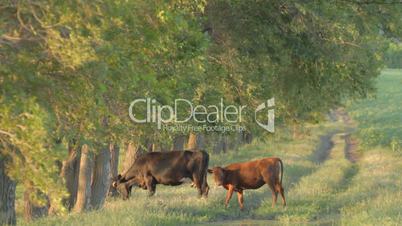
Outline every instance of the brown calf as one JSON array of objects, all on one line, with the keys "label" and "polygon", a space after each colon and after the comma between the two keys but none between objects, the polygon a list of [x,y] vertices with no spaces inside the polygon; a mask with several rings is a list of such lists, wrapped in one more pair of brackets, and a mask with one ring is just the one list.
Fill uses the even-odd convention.
[{"label": "brown calf", "polygon": [[280,158],[266,158],[249,162],[235,163],[231,164],[223,168],[221,167],[215,167],[211,169],[208,169],[208,172],[213,174],[215,182],[218,186],[222,186],[228,191],[226,196],[225,205],[226,208],[234,191],[237,192],[238,200],[241,209],[243,209],[243,190],[248,189],[257,189],[266,184],[268,185],[272,192],[272,208],[276,204],[278,192],[281,194],[283,206],[286,206],[286,202],[282,185],[283,169],[283,164]]}]

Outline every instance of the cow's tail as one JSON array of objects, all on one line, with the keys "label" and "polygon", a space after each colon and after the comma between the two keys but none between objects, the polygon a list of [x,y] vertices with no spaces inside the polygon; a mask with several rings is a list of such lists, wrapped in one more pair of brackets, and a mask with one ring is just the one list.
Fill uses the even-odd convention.
[{"label": "cow's tail", "polygon": [[209,155],[207,152],[201,151],[202,155],[202,157],[201,166],[199,170],[200,170],[200,178],[202,179],[202,183],[201,186],[203,195],[207,196],[208,195],[208,191],[209,189],[207,183],[207,173],[209,161]]},{"label": "cow's tail", "polygon": [[280,179],[280,185],[282,186],[283,173],[283,169],[284,169],[282,160],[279,158],[278,159],[278,160],[280,164],[281,171],[280,174],[281,172]]}]

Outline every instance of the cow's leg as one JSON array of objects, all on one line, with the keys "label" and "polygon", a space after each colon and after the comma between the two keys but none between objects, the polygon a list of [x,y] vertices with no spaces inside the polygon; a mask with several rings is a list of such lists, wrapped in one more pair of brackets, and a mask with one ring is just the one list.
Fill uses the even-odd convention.
[{"label": "cow's leg", "polygon": [[238,202],[241,210],[243,210],[244,206],[243,193],[242,189],[241,191],[240,189],[237,193],[238,198]]},{"label": "cow's leg", "polygon": [[209,190],[209,186],[207,182],[205,180],[205,190],[203,194],[206,199],[208,196]]},{"label": "cow's leg", "polygon": [[132,190],[132,186],[128,186],[127,190],[128,192],[128,197],[132,196],[131,195]]},{"label": "cow's leg", "polygon": [[145,179],[145,183],[147,188],[149,192],[149,196],[153,196],[156,190],[156,183],[154,179],[151,175],[146,175],[144,179]]},{"label": "cow's leg", "polygon": [[233,186],[229,186],[226,197],[225,202],[225,207],[227,208],[228,205],[233,193],[234,189],[234,188]]},{"label": "cow's leg", "polygon": [[207,173],[205,172],[203,179],[202,188],[204,197],[207,198],[209,191],[209,186],[207,182]]},{"label": "cow's leg", "polygon": [[203,192],[202,187],[202,181],[198,174],[197,173],[193,173],[192,178],[193,176],[193,182],[197,188],[199,197],[202,197]]}]

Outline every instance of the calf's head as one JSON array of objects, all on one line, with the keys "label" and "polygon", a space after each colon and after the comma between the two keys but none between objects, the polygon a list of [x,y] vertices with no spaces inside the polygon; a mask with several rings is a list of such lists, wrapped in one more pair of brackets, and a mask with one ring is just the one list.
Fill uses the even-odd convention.
[{"label": "calf's head", "polygon": [[208,169],[208,173],[214,174],[213,175],[213,177],[215,182],[217,186],[222,186],[224,184],[225,174],[225,169],[224,169],[221,167],[213,167],[212,169]]}]

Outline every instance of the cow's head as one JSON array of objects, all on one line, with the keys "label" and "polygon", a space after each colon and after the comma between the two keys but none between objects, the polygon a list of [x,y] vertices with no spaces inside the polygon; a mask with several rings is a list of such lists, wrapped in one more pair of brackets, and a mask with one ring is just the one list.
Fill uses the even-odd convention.
[{"label": "cow's head", "polygon": [[112,185],[123,198],[124,199],[128,199],[129,196],[133,187],[136,186],[141,187],[139,188],[147,189],[146,183],[145,182],[142,177],[134,176],[130,175],[130,176],[127,180],[126,176],[128,175],[123,176],[119,175],[112,179]]},{"label": "cow's head", "polygon": [[116,175],[116,177],[112,179],[112,187],[117,188],[120,183],[121,183],[122,179],[121,173],[120,175],[119,173],[117,177]]},{"label": "cow's head", "polygon": [[222,186],[224,184],[225,174],[225,169],[222,169],[224,168],[217,166],[219,167],[213,167],[212,169],[208,169],[208,173],[209,173],[213,174],[214,180],[217,186]]}]

